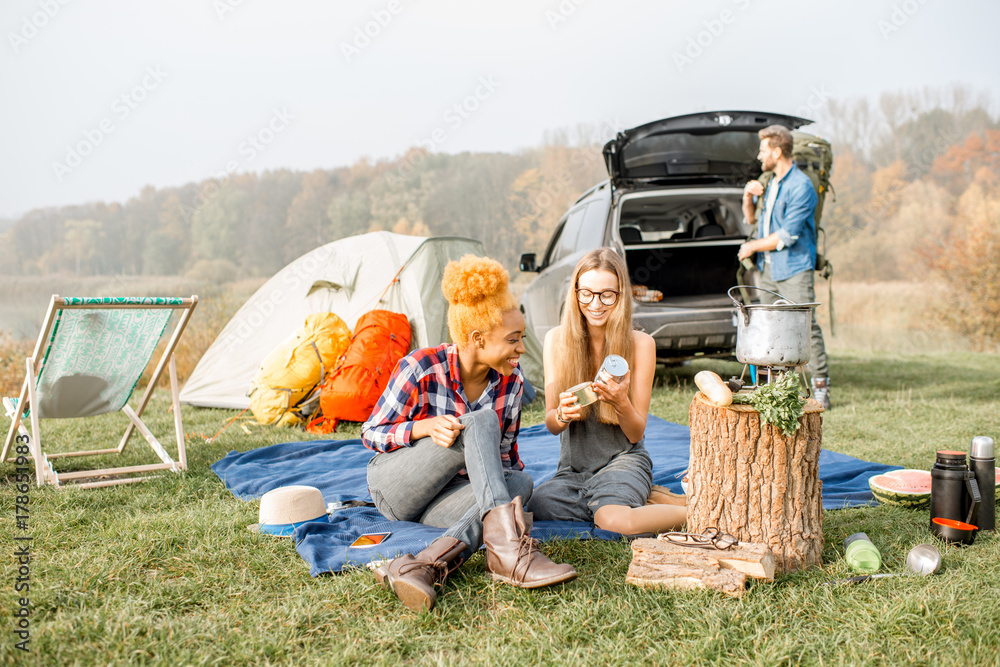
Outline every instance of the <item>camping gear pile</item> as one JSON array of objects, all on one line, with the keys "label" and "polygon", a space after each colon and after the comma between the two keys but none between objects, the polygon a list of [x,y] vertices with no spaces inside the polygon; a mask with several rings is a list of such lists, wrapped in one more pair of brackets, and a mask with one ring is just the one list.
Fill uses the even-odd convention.
[{"label": "camping gear pile", "polygon": [[198,362],[180,394],[180,402],[191,405],[242,410],[250,407],[248,391],[261,363],[271,352],[291,338],[313,313],[335,313],[350,331],[356,331],[359,319],[372,310],[384,310],[405,315],[411,329],[411,348],[429,347],[448,341],[447,302],[441,297],[440,284],[445,264],[468,254],[485,255],[481,242],[457,237],[415,237],[381,231],[341,239],[315,249],[295,260],[277,273],[252,295],[234,315]]},{"label": "camping gear pile", "polygon": [[[931,470],[898,470],[873,476],[868,480],[874,496],[884,503],[911,509],[929,510],[929,531],[944,543],[965,547],[973,544],[979,531],[995,531],[995,507],[998,470],[995,466],[994,441],[986,436],[973,437],[967,464],[965,451],[939,450]],[[832,584],[856,583],[881,578],[903,576],[895,573],[876,573],[881,566],[879,551],[862,532],[845,540],[845,558],[850,567],[864,575],[828,582]],[[943,564],[940,552],[932,544],[920,544],[913,547],[906,556],[907,574],[930,575],[938,572]]]},{"label": "camping gear pile", "polygon": [[993,439],[981,436],[973,439],[969,460],[970,465],[966,463],[966,455],[964,451],[942,450],[937,452],[935,462],[930,472],[931,478],[930,531],[944,541],[972,545],[979,530],[995,530],[995,497],[996,475]]},{"label": "camping gear pile", "polygon": [[332,313],[316,313],[306,318],[306,324],[288,341],[277,348],[265,359],[252,383],[250,394],[250,408],[260,424],[298,427],[311,417],[307,431],[318,433],[334,432],[339,420],[364,422],[371,413],[397,363],[408,351],[411,338],[409,323],[405,315],[382,310],[374,310],[360,317],[353,337],[339,316]]},{"label": "camping gear pile", "polygon": [[329,433],[340,420],[364,421],[370,414],[398,360],[413,348],[437,345],[448,340],[447,303],[441,298],[440,283],[446,263],[468,254],[484,255],[481,242],[457,237],[416,237],[383,232],[373,232],[336,241],[315,249],[289,264],[258,289],[240,308],[199,361],[180,394],[181,402],[197,406],[252,410],[259,424],[302,425],[312,418],[311,432]]},{"label": "camping gear pile", "polygon": [[969,453],[953,450],[940,450],[936,452],[936,459],[930,470],[898,470],[872,476],[868,482],[873,494],[880,502],[910,509],[929,509],[929,531],[943,541],[966,545],[972,544],[980,531],[994,531],[996,524],[995,518],[996,488],[1000,479],[1000,470],[996,466],[993,438],[977,435],[972,440]]}]

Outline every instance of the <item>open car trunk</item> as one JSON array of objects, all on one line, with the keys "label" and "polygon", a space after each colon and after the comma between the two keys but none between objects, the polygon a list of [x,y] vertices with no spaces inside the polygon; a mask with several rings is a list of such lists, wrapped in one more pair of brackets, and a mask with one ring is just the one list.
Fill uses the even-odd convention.
[{"label": "open car trunk", "polygon": [[757,158],[759,143],[758,131],[768,126],[779,124],[794,130],[813,121],[807,119],[775,113],[743,111],[717,111],[697,113],[663,119],[621,132],[603,148],[606,167],[614,187],[636,187],[644,185],[689,185],[713,183],[740,185],[761,174],[761,165]]},{"label": "open car trunk", "polygon": [[662,293],[662,301],[645,301],[649,306],[714,307],[730,302],[725,292],[736,283],[737,253],[749,230],[742,222],[741,190],[730,188],[703,188],[675,194],[667,192],[636,193],[624,196],[620,206],[618,229],[633,285]]}]

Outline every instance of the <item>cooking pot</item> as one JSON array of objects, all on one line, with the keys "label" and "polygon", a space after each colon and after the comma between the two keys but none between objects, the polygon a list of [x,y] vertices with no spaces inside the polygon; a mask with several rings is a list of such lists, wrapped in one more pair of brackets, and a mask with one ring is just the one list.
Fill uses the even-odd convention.
[{"label": "cooking pot", "polygon": [[[735,286],[727,290],[730,298],[738,308],[736,357],[741,363],[763,366],[793,367],[808,363],[811,355],[810,347],[812,311],[820,303],[793,303],[776,292],[753,286]],[[755,304],[747,305],[733,296],[733,290],[752,289],[766,292],[779,298],[774,304]]]}]

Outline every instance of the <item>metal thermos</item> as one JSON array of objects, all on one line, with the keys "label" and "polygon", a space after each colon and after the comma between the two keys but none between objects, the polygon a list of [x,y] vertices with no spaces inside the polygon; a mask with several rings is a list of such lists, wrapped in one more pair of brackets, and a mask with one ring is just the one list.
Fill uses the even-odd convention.
[{"label": "metal thermos", "polygon": [[982,530],[995,531],[995,504],[996,464],[994,452],[994,442],[992,438],[984,436],[973,437],[969,459],[969,466],[975,477],[981,498],[976,525]]},{"label": "metal thermos", "polygon": [[966,456],[964,452],[949,450],[939,450],[936,454],[936,461],[931,469],[930,531],[936,535],[940,534],[939,524],[932,522],[936,518],[950,519],[977,526],[978,515],[981,499],[979,488],[975,476],[966,463]]}]

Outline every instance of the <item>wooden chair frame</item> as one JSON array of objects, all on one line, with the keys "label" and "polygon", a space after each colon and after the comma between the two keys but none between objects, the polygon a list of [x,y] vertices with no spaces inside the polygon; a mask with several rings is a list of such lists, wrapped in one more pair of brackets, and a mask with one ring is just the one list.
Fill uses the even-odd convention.
[{"label": "wooden chair frame", "polygon": [[[187,469],[185,442],[180,406],[174,351],[198,302],[198,296],[173,300],[169,303],[142,303],[143,299],[124,299],[119,302],[98,304],[86,303],[86,299],[69,299],[53,295],[32,355],[26,358],[26,374],[17,404],[4,400],[12,419],[0,457],[0,462],[9,461],[8,453],[18,433],[28,438],[38,486],[49,484],[59,487],[65,482],[100,477],[111,477],[164,470],[179,471]],[[96,310],[119,309],[170,309],[182,311],[180,319],[155,367],[151,378],[134,411],[127,403],[120,409],[130,420],[117,448],[45,454],[42,447],[38,410],[30,409],[35,405],[37,380],[42,369],[45,351],[59,311],[66,309],[92,309]],[[122,453],[132,435],[137,429],[162,463],[57,473],[49,460],[61,457],[79,457]],[[168,368],[179,461],[174,461],[144,423],[141,417],[164,370]],[[87,482],[74,484],[82,488],[102,487],[142,481],[150,477],[140,476]],[[24,426],[25,418],[30,422],[31,434]]]}]

